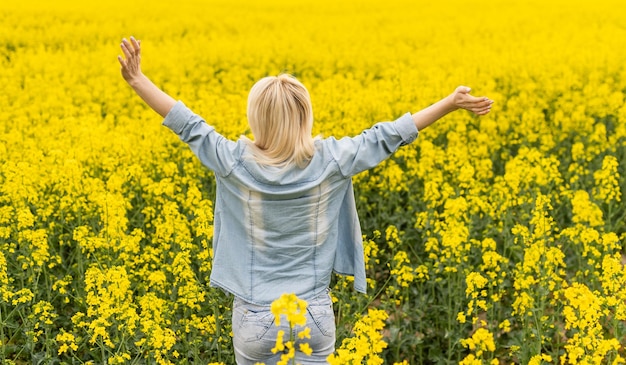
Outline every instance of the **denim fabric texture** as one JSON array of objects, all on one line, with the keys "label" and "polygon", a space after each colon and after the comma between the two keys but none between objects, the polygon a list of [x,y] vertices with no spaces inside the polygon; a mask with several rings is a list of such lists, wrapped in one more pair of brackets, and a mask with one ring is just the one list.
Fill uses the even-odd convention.
[{"label": "denim fabric texture", "polygon": [[163,124],[174,132],[188,145],[204,165],[215,172],[217,189],[214,210],[213,264],[210,281],[211,286],[222,288],[249,303],[266,306],[284,293],[293,293],[302,299],[310,301],[326,291],[330,284],[332,272],[354,276],[354,286],[357,291],[366,292],[366,283],[361,230],[356,209],[351,176],[374,167],[394,153],[399,147],[413,142],[419,134],[409,112],[395,121],[378,123],[354,137],[317,139],[315,143],[316,152],[306,167],[289,166],[284,168],[261,165],[256,162],[247,143],[243,140],[229,141],[179,101],[165,117]]},{"label": "denim fabric texture", "polygon": [[[289,340],[289,325],[285,317],[282,317],[280,326],[275,325],[274,316],[271,312],[269,306],[261,306],[248,303],[236,297],[233,304],[233,314],[232,318],[233,330],[233,340],[237,365],[253,365],[259,361],[268,365],[278,363],[283,352],[274,353],[270,350],[275,347],[278,331],[283,329],[285,342]],[[296,350],[296,362],[303,365],[312,364],[327,364],[326,358],[335,350],[335,321],[331,298],[327,291],[312,300],[308,304],[306,318],[306,327],[310,328],[311,339],[298,339],[297,334],[305,328],[296,326],[295,331],[295,349],[298,350],[300,343],[308,343],[314,352],[309,356]]]}]

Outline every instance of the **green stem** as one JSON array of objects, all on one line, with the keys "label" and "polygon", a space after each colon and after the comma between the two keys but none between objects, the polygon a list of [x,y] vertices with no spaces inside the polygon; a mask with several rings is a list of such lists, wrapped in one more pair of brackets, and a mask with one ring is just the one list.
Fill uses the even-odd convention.
[{"label": "green stem", "polygon": [[367,303],[363,308],[361,308],[359,312],[362,314],[365,313],[365,312],[370,305],[375,301],[384,290],[392,279],[391,274],[379,290]]},{"label": "green stem", "polygon": [[5,343],[4,324],[3,313],[4,305],[0,304],[0,340],[2,344],[0,347],[0,360],[2,360],[2,363],[5,363]]},{"label": "green stem", "polygon": [[108,362],[106,359],[106,353],[104,347],[104,343],[103,343],[101,338],[98,339],[98,340],[102,358],[101,359],[103,362],[103,364],[108,364]]},{"label": "green stem", "polygon": [[[452,336],[453,330],[453,325],[456,321],[456,316],[458,312],[457,308],[454,304],[454,298],[460,297],[452,294],[450,289],[447,293],[447,302],[448,314],[446,331],[447,341],[448,342],[447,349],[447,357],[449,362],[451,361],[455,353],[454,348],[457,344],[453,344],[453,340]],[[449,277],[448,282],[452,284],[452,288],[456,289],[460,287],[460,282],[458,272],[451,274],[455,277]],[[458,360],[458,354],[457,356],[457,362]]]},{"label": "green stem", "polygon": [[[294,350],[295,350],[295,334],[294,327],[290,322],[290,337],[289,341],[293,344],[291,345],[294,346]],[[294,356],[291,360],[292,365],[296,365],[296,363],[295,352],[294,352]]]}]

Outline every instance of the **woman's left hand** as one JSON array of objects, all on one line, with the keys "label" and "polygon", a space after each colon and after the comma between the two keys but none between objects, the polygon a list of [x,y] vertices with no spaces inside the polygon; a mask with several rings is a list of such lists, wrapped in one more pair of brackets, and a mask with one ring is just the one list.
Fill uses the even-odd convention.
[{"label": "woman's left hand", "polygon": [[125,38],[122,40],[121,47],[125,57],[118,55],[118,60],[121,66],[121,72],[124,79],[130,84],[134,81],[139,80],[142,75],[140,64],[141,62],[141,56],[140,41],[131,36],[129,41]]}]

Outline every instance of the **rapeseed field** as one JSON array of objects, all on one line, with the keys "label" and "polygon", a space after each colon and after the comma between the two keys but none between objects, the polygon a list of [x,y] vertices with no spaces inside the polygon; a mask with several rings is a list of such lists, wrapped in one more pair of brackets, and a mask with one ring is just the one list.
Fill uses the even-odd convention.
[{"label": "rapeseed field", "polygon": [[[414,0],[289,0],[242,1],[232,0],[128,1],[25,0],[0,3],[0,363],[13,364],[234,364],[230,323],[232,298],[207,285],[211,270],[214,178],[123,82],[117,59],[121,38],[133,35],[142,41],[143,70],[158,86],[190,107],[230,139],[249,134],[245,113],[248,90],[261,77],[288,72],[299,78],[311,91],[315,117],[314,134],[342,137],[356,134],[368,126],[425,108],[463,84],[472,87],[472,94],[496,100],[490,114],[480,117],[457,111],[420,133],[419,139],[376,168],[354,178],[366,254],[369,295],[354,293],[349,277],[335,277],[332,290],[337,322],[337,351],[328,360],[336,364],[626,364],[626,207],[626,7],[621,0],[436,1]],[[279,300],[276,310],[289,307]]]}]

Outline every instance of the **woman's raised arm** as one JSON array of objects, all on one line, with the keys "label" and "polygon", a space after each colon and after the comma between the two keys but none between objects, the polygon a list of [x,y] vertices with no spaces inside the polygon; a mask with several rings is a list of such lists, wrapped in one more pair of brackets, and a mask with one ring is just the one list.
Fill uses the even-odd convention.
[{"label": "woman's raised arm", "polygon": [[120,62],[122,75],[125,80],[144,101],[155,111],[164,118],[176,103],[176,100],[157,87],[154,83],[143,74],[140,67],[141,55],[140,41],[131,36],[129,42],[125,37],[122,41],[121,46],[124,56],[118,55],[118,61]]}]

